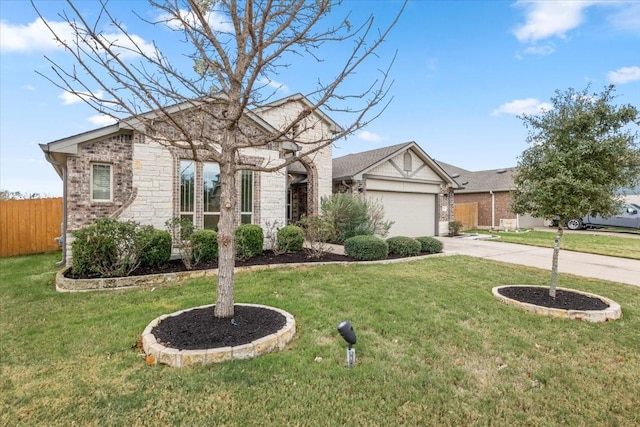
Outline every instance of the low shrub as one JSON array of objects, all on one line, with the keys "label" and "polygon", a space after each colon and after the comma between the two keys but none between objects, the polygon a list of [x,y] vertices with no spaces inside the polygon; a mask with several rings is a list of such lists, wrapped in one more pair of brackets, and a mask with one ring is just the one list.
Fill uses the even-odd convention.
[{"label": "low shrub", "polygon": [[141,257],[147,246],[149,233],[135,221],[122,221],[112,218],[100,218],[93,224],[73,232],[74,240],[72,244],[72,270],[74,274],[84,274],[105,277],[127,276],[140,266]]},{"label": "low shrub", "polygon": [[329,243],[335,237],[336,233],[334,225],[330,218],[326,216],[309,216],[303,215],[299,222],[300,227],[303,229],[308,246],[304,248],[305,252],[312,258],[320,258],[325,254],[332,251],[332,249]]},{"label": "low shrub", "polygon": [[277,251],[282,253],[293,252],[297,252],[302,250],[305,238],[304,232],[302,228],[294,225],[289,225],[279,229],[277,233]]},{"label": "low shrub", "polygon": [[450,237],[451,236],[455,236],[459,235],[461,230],[463,229],[463,225],[462,222],[458,221],[450,221],[448,225],[448,229]]},{"label": "low shrub", "polygon": [[262,253],[264,242],[264,234],[262,228],[256,224],[244,224],[237,227],[235,231],[236,249],[236,255],[240,260],[245,260]]},{"label": "low shrub", "polygon": [[389,245],[382,239],[376,236],[370,235],[362,235],[360,236],[355,236],[345,240],[344,245],[345,254],[359,260],[378,260],[387,258],[389,251]]},{"label": "low shrub", "polygon": [[392,237],[386,240],[389,247],[389,255],[406,256],[415,256],[420,254],[422,247],[421,243],[414,239],[409,237],[401,236],[395,236],[397,237]]},{"label": "low shrub", "polygon": [[208,262],[215,261],[218,256],[218,252],[217,231],[205,229],[203,230],[194,231],[191,235],[191,243],[193,246],[193,258],[194,264],[201,262]]},{"label": "low shrub", "polygon": [[156,268],[165,264],[170,260],[172,251],[172,243],[171,234],[167,231],[163,230],[159,230],[149,227],[142,233],[146,234],[145,238],[149,241],[141,256],[140,265],[142,267]]},{"label": "low shrub", "polygon": [[421,243],[421,252],[433,254],[431,253],[438,253],[442,252],[443,247],[443,243],[433,237],[426,236],[424,237],[419,237],[414,239]]}]

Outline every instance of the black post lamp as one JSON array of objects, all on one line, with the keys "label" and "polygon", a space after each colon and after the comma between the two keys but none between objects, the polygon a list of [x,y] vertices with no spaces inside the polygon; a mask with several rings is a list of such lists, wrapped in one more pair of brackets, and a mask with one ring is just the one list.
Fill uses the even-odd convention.
[{"label": "black post lamp", "polygon": [[337,325],[337,329],[340,334],[344,340],[348,343],[347,356],[347,362],[349,369],[355,365],[355,351],[352,347],[356,342],[356,335],[354,330],[352,326],[349,321],[345,320]]}]

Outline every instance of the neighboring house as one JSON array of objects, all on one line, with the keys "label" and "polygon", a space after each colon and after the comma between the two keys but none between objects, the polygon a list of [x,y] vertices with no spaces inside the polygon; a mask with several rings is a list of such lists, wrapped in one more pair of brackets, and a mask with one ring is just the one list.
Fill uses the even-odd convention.
[{"label": "neighboring house", "polygon": [[634,188],[624,188],[618,191],[618,193],[623,195],[626,202],[631,203],[638,205],[640,205],[640,186],[638,186]]},{"label": "neighboring house", "polygon": [[[64,257],[68,264],[73,232],[104,216],[131,220],[165,230],[165,222],[175,217],[190,218],[197,228],[216,228],[220,212],[219,183],[220,170],[217,163],[206,160],[206,152],[199,152],[200,161],[195,161],[191,150],[174,147],[145,136],[136,130],[141,123],[137,120],[125,119],[116,124],[40,145],[46,157],[63,180],[63,234],[65,238]],[[263,172],[244,170],[237,174],[239,204],[237,210],[238,223],[255,223],[265,227],[269,224],[286,224],[287,194],[289,187],[287,170]],[[258,166],[276,166],[283,163],[285,158],[296,155],[300,147],[318,136],[333,134],[340,127],[323,113],[314,112],[306,119],[301,130],[287,140],[261,148],[240,149],[240,160],[243,164]],[[289,120],[311,104],[301,95],[294,95],[247,114],[248,119],[242,123],[242,135],[255,135],[268,134],[283,128]],[[317,151],[312,159],[304,158],[299,159],[315,186],[310,192],[306,205],[313,212],[317,212],[320,198],[331,194],[331,146]],[[217,108],[209,104],[203,107],[195,101],[168,108],[173,118],[187,127],[199,119],[198,108]],[[157,126],[163,127],[163,116],[150,111],[144,118],[154,118],[160,122]],[[215,127],[200,123],[209,130]]]},{"label": "neighboring house", "polygon": [[[514,229],[544,226],[544,221],[527,215],[517,215],[510,210],[510,206],[514,187],[513,178],[516,167],[478,171],[470,171],[439,161],[438,164],[461,186],[455,191],[454,217],[464,223],[466,228]],[[470,216],[464,213],[469,212]]]},{"label": "neighboring house", "polygon": [[362,194],[367,198],[378,199],[383,204],[386,218],[394,222],[390,230],[389,236],[402,235],[412,237],[440,235],[448,233],[448,222],[452,220],[453,192],[459,185],[414,141],[373,150],[344,156],[333,159],[333,184],[334,192],[350,192],[354,194]]}]

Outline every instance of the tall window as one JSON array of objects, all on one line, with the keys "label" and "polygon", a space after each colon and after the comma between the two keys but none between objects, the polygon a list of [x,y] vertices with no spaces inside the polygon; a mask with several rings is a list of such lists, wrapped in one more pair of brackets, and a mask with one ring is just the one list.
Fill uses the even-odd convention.
[{"label": "tall window", "polygon": [[204,229],[217,229],[220,215],[220,194],[221,190],[220,183],[220,169],[218,163],[203,163],[203,197]]},{"label": "tall window", "polygon": [[96,164],[91,164],[91,176],[90,180],[91,192],[91,201],[109,202],[112,201],[112,166],[109,164]]},{"label": "tall window", "polygon": [[253,220],[253,171],[242,171],[241,186],[241,224],[251,224]]},{"label": "tall window", "polygon": [[183,161],[180,162],[180,218],[184,219],[188,219],[194,222],[195,206],[195,162],[191,161]]},{"label": "tall window", "polygon": [[[220,217],[220,204],[221,189],[219,164],[210,162],[198,163],[188,160],[181,160],[180,165],[180,217],[191,220],[197,228],[217,230]],[[253,220],[253,171],[242,171],[240,183],[240,224],[250,224]]]}]

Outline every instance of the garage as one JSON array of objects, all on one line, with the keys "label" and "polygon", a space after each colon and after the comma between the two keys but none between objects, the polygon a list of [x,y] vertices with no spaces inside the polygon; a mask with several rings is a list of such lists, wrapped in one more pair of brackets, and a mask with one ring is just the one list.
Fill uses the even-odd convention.
[{"label": "garage", "polygon": [[389,233],[389,237],[398,236],[418,237],[439,235],[447,231],[447,223],[452,220],[451,209],[454,189],[458,187],[457,183],[430,157],[414,142],[410,142],[360,153],[350,154],[333,160],[333,192],[349,192],[353,194],[362,194],[368,199],[376,199],[381,201],[386,219],[394,222]]},{"label": "garage", "polygon": [[367,190],[367,198],[371,198],[381,200],[385,209],[385,218],[394,222],[390,231],[389,236],[407,236],[411,237],[432,236],[436,234],[436,195],[432,194],[410,193],[383,191],[371,191]]}]

